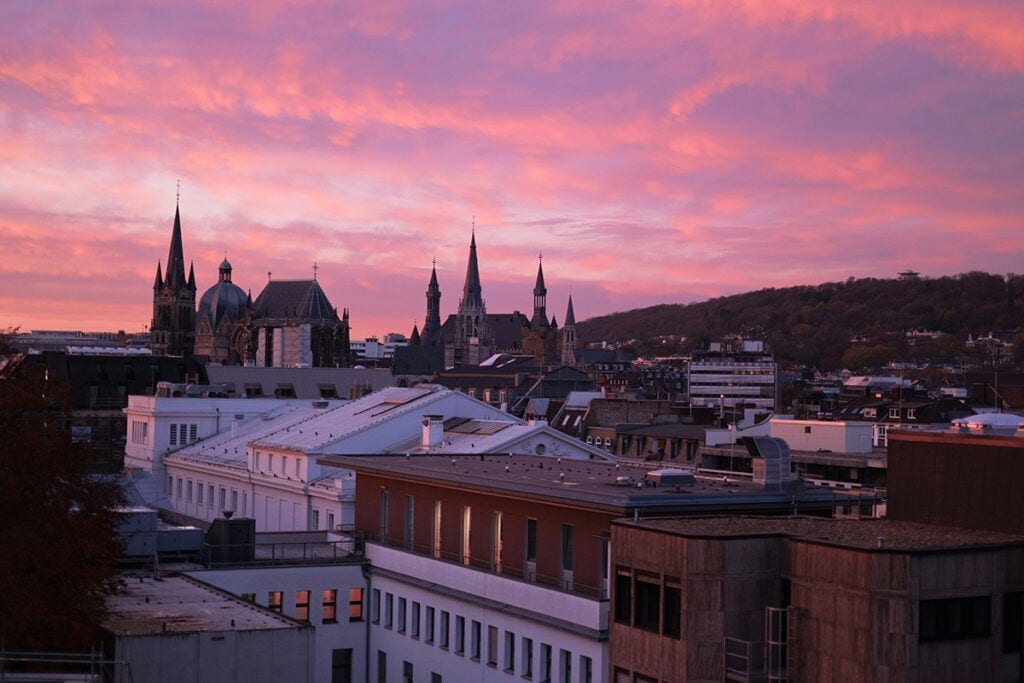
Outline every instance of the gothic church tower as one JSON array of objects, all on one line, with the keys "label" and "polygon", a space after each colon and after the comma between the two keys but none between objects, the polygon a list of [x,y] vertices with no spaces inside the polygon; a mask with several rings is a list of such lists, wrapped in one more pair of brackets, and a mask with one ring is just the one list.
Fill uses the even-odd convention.
[{"label": "gothic church tower", "polygon": [[166,268],[166,273],[162,273],[159,261],[153,289],[153,316],[150,328],[150,347],[154,355],[191,356],[193,352],[196,323],[196,287],[193,267],[190,263],[187,279],[185,273],[179,208],[177,204]]}]

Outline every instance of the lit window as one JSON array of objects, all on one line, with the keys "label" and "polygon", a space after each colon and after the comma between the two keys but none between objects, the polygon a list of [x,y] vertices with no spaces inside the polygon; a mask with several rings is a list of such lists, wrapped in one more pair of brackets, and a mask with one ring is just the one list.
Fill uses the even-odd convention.
[{"label": "lit window", "polygon": [[283,592],[281,591],[271,591],[268,595],[268,608],[272,611],[278,612],[278,613],[282,612]]},{"label": "lit window", "polygon": [[310,590],[298,590],[296,593],[296,605],[295,618],[300,621],[309,621],[309,608]]},{"label": "lit window", "polygon": [[337,589],[324,589],[322,592],[322,621],[325,623],[335,623],[337,614]]}]

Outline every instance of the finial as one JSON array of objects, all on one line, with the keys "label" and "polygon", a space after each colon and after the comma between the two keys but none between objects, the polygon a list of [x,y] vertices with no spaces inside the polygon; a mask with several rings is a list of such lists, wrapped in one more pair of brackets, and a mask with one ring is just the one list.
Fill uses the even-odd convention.
[{"label": "finial", "polygon": [[539,251],[539,260],[541,260],[542,262],[543,256],[542,251]]},{"label": "finial", "polygon": [[177,181],[176,198],[176,204],[180,203],[180,188],[181,184],[180,177]]},{"label": "finial", "polygon": [[475,234],[475,213],[472,217],[472,230]]},{"label": "finial", "polygon": [[313,279],[316,280],[317,278],[317,272],[319,269],[319,267],[316,262],[314,262],[313,267]]},{"label": "finial", "polygon": [[268,281],[269,282],[271,281],[271,277],[272,273],[271,271],[267,271]]}]

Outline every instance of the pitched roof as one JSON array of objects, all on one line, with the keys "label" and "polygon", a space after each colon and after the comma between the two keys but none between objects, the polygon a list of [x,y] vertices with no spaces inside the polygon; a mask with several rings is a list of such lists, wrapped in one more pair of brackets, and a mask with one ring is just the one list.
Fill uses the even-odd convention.
[{"label": "pitched roof", "polygon": [[337,312],[316,280],[280,280],[268,282],[254,304],[254,319],[259,320],[267,319],[274,320],[286,319],[298,322],[328,321],[339,322]]}]

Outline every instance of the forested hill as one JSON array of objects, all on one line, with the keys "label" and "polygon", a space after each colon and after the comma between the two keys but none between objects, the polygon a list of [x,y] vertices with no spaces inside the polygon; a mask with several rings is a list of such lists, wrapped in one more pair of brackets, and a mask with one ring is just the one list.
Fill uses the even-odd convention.
[{"label": "forested hill", "polygon": [[[582,342],[638,340],[634,344],[641,353],[658,353],[658,349],[687,352],[730,334],[742,334],[766,340],[778,359],[825,368],[840,367],[853,338],[862,338],[864,344],[890,344],[898,349],[908,330],[928,330],[949,333],[962,342],[970,334],[976,337],[990,332],[1010,338],[1024,320],[1024,303],[1019,299],[1024,291],[1024,275],[1005,276],[973,272],[950,277],[913,279],[855,279],[818,285],[766,289],[684,305],[680,304],[660,305],[588,319],[579,324],[578,334]],[[671,334],[687,338],[680,347],[662,339]]]}]

